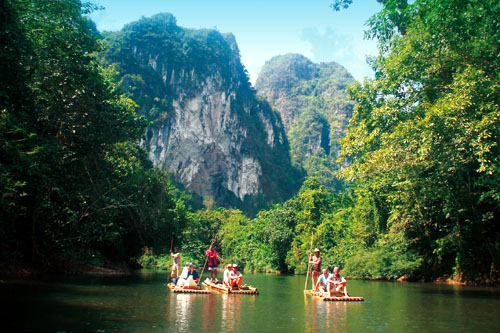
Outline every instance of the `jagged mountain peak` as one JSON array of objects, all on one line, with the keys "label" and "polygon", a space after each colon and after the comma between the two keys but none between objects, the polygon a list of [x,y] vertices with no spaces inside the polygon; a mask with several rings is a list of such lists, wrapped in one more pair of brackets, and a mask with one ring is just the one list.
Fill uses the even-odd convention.
[{"label": "jagged mountain peak", "polygon": [[121,32],[107,34],[106,38],[110,46],[104,54],[105,62],[115,64],[121,74],[125,92],[140,105],[140,112],[154,122],[147,130],[143,143],[154,166],[170,171],[176,180],[192,191],[203,197],[213,197],[216,203],[226,207],[239,208],[251,214],[271,203],[283,201],[289,198],[300,185],[301,175],[291,166],[288,141],[279,115],[264,99],[258,98],[249,83],[247,74],[240,60],[239,50],[234,35],[221,33],[214,29],[188,29],[176,26],[175,19],[171,14],[159,14],[127,25]]},{"label": "jagged mountain peak", "polygon": [[314,63],[305,56],[298,54],[286,54],[274,57],[265,63],[261,70],[255,86],[259,94],[267,98],[270,104],[279,111],[285,127],[290,144],[292,160],[295,164],[306,169],[309,175],[325,174],[329,179],[324,182],[328,187],[337,189],[339,185],[332,175],[331,171],[337,168],[335,161],[340,149],[339,139],[343,137],[349,120],[352,115],[353,102],[348,99],[346,92],[346,87],[355,81],[351,74],[342,66],[334,62],[322,63]]},{"label": "jagged mountain peak", "polygon": [[267,61],[262,68],[256,83],[256,87],[261,87],[272,80],[269,79],[273,77],[279,78],[282,82],[289,82],[290,79],[301,80],[308,80],[317,75],[317,70],[313,62],[304,56],[300,54],[289,53],[284,55],[276,56]]}]

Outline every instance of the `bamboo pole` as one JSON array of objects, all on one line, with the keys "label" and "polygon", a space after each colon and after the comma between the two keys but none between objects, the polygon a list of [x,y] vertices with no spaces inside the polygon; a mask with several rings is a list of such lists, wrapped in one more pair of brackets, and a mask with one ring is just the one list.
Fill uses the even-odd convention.
[{"label": "bamboo pole", "polygon": [[[311,254],[313,243],[314,234],[312,232],[311,235],[311,240],[310,249],[308,253],[308,265],[306,278],[304,290],[304,294],[306,292],[310,268],[310,260]],[[314,286],[313,287],[314,289]]]}]

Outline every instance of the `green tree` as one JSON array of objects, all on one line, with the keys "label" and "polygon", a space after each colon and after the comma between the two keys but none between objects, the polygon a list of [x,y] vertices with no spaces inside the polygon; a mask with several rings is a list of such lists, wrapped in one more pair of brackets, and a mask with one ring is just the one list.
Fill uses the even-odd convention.
[{"label": "green tree", "polygon": [[274,271],[287,272],[289,269],[286,263],[286,258],[290,249],[294,235],[295,223],[295,213],[290,206],[286,205],[276,205],[265,211],[261,211],[258,215],[252,222],[255,228],[254,233],[256,237],[261,243],[264,248],[268,250],[265,258],[266,268]]},{"label": "green tree", "polygon": [[[384,9],[368,21],[371,27],[368,35],[379,40],[380,55],[373,64],[376,72],[376,78],[354,86],[351,90],[351,96],[357,103],[346,137],[342,144],[342,159],[353,162],[341,175],[373,194],[377,207],[386,212],[382,215],[391,239],[398,239],[402,234],[405,245],[397,249],[403,253],[418,253],[423,260],[408,259],[414,263],[420,262],[421,273],[428,277],[454,273],[457,278],[464,280],[498,278],[500,252],[498,216],[499,212],[499,119],[500,111],[499,76],[500,62],[498,56],[499,42],[500,7],[497,1],[462,0],[424,1],[382,1]],[[412,273],[418,273],[418,268],[413,265]]]},{"label": "green tree", "polygon": [[182,227],[186,216],[183,202],[175,199],[175,192],[167,174],[153,170],[137,143],[145,131],[146,121],[136,114],[137,104],[121,95],[121,87],[116,84],[117,72],[112,68],[102,69],[95,54],[102,49],[95,25],[83,15],[96,7],[76,0],[47,1],[22,1],[3,1],[1,5],[2,18],[0,36],[2,40],[1,65],[7,74],[2,76],[0,91],[0,147],[2,154],[0,161],[0,183],[2,187],[0,236],[2,257],[12,256],[57,268],[64,262],[75,259],[88,263],[97,258],[111,262],[125,262],[138,254],[142,245],[164,247],[167,242],[164,235]]}]

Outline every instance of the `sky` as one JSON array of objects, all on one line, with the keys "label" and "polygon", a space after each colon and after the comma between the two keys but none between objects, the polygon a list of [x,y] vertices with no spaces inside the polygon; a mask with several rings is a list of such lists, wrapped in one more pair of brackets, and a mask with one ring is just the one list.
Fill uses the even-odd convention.
[{"label": "sky", "polygon": [[318,63],[335,61],[343,66],[353,75],[356,80],[361,81],[366,77],[373,78],[373,72],[366,62],[366,56],[377,55],[376,41],[364,40],[365,23],[370,16],[379,11],[381,7],[376,0],[354,0],[352,5],[347,9],[336,12],[329,7],[334,0],[162,0],[91,0],[105,9],[90,14],[100,31],[118,31],[126,24],[162,12],[169,12],[176,17],[178,25],[185,28],[215,28],[223,33],[234,33],[239,47],[242,61],[250,75],[250,80],[254,83],[262,66],[268,60],[275,56],[290,53],[299,53]]}]

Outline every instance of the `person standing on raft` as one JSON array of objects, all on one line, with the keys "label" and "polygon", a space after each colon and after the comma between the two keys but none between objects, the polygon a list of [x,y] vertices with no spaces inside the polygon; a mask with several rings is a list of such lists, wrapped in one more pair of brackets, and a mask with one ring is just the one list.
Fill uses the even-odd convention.
[{"label": "person standing on raft", "polygon": [[213,249],[213,245],[210,245],[209,249],[207,250],[205,255],[208,259],[208,269],[210,273],[210,280],[214,282],[213,277],[215,271],[215,281],[217,281],[217,254],[216,250]]},{"label": "person standing on raft", "polygon": [[173,259],[172,270],[171,274],[172,280],[172,282],[175,286],[179,277],[179,272],[181,259],[180,258],[180,253],[178,253],[178,249],[177,248],[173,248],[174,252],[170,252],[170,255]]},{"label": "person standing on raft", "polygon": [[[321,265],[322,259],[319,255],[320,251],[317,247],[314,250],[314,256],[310,257],[309,264],[312,265],[312,288],[313,290],[316,285],[318,277],[321,275]],[[309,256],[310,255],[310,251],[308,251]]]}]

